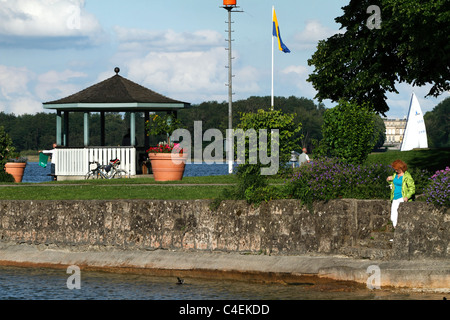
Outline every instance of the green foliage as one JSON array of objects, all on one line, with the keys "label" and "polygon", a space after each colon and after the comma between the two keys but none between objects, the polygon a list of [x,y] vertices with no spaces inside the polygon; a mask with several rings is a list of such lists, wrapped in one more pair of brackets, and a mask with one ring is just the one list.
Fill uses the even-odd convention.
[{"label": "green foliage", "polygon": [[429,146],[431,148],[450,148],[450,96],[440,103],[431,111],[426,113],[424,116],[428,138]]},{"label": "green foliage", "polygon": [[[369,103],[370,108],[382,114],[389,110],[386,100],[386,92],[397,92],[395,84],[404,82],[418,86],[432,83],[428,96],[436,96],[450,89],[450,70],[447,65],[450,58],[450,43],[448,39],[450,19],[447,0],[425,0],[421,1],[409,0],[351,0],[349,4],[343,8],[344,14],[336,19],[344,33],[340,33],[319,42],[317,50],[307,63],[315,68],[308,79],[318,92],[316,96],[319,100],[330,99],[336,102],[343,98],[358,104]],[[369,29],[366,24],[370,16],[366,10],[371,5],[376,5],[381,9],[381,29]]]},{"label": "green foliage", "polygon": [[372,145],[373,143],[374,149],[379,149],[384,145],[386,138],[386,129],[385,124],[383,120],[380,115],[374,115],[374,127]]},{"label": "green foliage", "polygon": [[[266,130],[268,137],[267,139],[268,143],[272,143],[271,136],[271,131],[275,129],[279,129],[279,140],[278,151],[279,161],[278,165],[282,166],[283,163],[287,163],[289,159],[290,153],[297,145],[298,141],[294,136],[301,130],[301,124],[293,122],[295,115],[291,114],[284,114],[281,110],[271,111],[265,111],[260,109],[255,113],[243,113],[238,128],[244,131],[253,129],[258,135],[257,141],[259,141],[259,130]],[[237,167],[236,174],[238,181],[236,185],[233,189],[229,189],[222,195],[222,199],[244,199],[249,203],[259,204],[262,201],[267,201],[282,197],[278,189],[269,185],[269,177],[261,174],[261,169],[270,165],[263,165],[258,155],[256,165],[250,162],[249,152],[254,148],[257,148],[256,152],[259,156],[259,151],[260,145],[256,146],[249,143],[247,138],[245,162]],[[271,146],[267,146],[267,150],[271,150]],[[267,156],[276,156],[271,154]]]},{"label": "green foliage", "polygon": [[146,128],[147,132],[147,135],[152,136],[159,136],[163,135],[169,138],[175,130],[182,127],[181,121],[170,114],[160,115],[156,114],[150,119],[145,123]]},{"label": "green foliage", "polygon": [[5,165],[8,161],[10,159],[16,157],[15,149],[13,145],[12,139],[10,137],[5,131],[4,127],[0,125],[0,171],[3,171],[3,169]]},{"label": "green foliage", "polygon": [[[389,199],[391,191],[386,181],[387,177],[393,174],[393,170],[389,165],[376,163],[364,164],[353,164],[330,158],[316,160],[311,164],[302,166],[294,171],[293,175],[286,183],[286,196],[301,200],[304,204],[311,204],[315,201],[324,201],[341,198],[366,199]],[[423,194],[429,183],[430,172],[416,168],[409,171],[414,179],[416,188],[416,194]]]},{"label": "green foliage", "polygon": [[[295,135],[301,130],[302,124],[294,122],[295,114],[286,114],[279,110],[267,111],[260,109],[255,113],[242,113],[241,120],[237,127],[245,131],[252,129],[256,131],[259,140],[259,130],[267,130],[267,140],[270,144],[272,141],[272,135],[271,131],[275,129],[279,129],[279,151],[280,163],[285,163],[289,161],[291,151],[295,149],[298,145],[300,137],[295,139]],[[267,150],[271,150],[269,145]],[[248,161],[248,157],[246,157],[246,161]]]},{"label": "green foliage", "polygon": [[0,171],[0,182],[13,183],[15,182],[15,180],[13,176],[2,169]]},{"label": "green foliage", "polygon": [[387,152],[370,154],[365,163],[381,163],[387,165],[389,165],[397,159],[401,159],[408,164],[408,170],[416,169],[421,170],[426,170],[429,172],[434,172],[445,168],[449,164],[450,154],[450,148],[445,149],[426,149],[406,151],[389,150]]},{"label": "green foliage", "polygon": [[364,162],[374,146],[374,112],[369,110],[366,106],[361,106],[341,100],[335,108],[327,110],[324,116],[324,123],[322,127],[323,138],[316,153],[321,156],[336,157],[351,163],[360,163]]}]

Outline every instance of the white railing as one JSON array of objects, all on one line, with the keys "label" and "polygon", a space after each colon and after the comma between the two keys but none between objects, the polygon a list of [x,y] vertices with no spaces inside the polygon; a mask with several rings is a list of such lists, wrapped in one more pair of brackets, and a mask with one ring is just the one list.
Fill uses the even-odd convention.
[{"label": "white railing", "polygon": [[116,158],[120,160],[120,168],[126,171],[129,175],[133,176],[136,175],[136,149],[133,147],[91,147],[87,148],[61,148],[57,149],[56,157],[55,172],[55,176],[85,176],[89,169],[89,162],[98,161],[100,164],[107,165],[109,161]]}]

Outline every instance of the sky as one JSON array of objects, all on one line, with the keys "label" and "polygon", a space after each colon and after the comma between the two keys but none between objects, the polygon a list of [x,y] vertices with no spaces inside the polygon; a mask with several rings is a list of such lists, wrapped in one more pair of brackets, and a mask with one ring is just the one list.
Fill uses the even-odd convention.
[{"label": "sky", "polygon": [[[0,112],[11,113],[18,115],[45,112],[42,103],[66,97],[115,75],[114,68],[119,67],[121,76],[171,98],[195,104],[207,101],[228,101],[228,56],[227,45],[228,15],[221,0],[38,0],[0,0]],[[237,0],[237,12],[232,13],[233,101],[245,99],[251,96],[270,96],[272,72],[272,6],[275,9],[283,42],[292,52],[286,53],[274,49],[274,96],[293,96],[313,99],[317,92],[306,80],[313,69],[307,62],[314,52],[318,41],[329,37],[338,32],[340,26],[333,20],[343,13],[341,9],[349,0],[321,0],[311,1],[289,0]],[[450,95],[448,91],[437,98],[424,98],[430,87],[414,88],[406,84],[396,86],[400,94],[388,94],[389,118],[402,118],[407,115],[412,91],[417,95],[424,114]],[[335,107],[334,103],[324,101],[326,108]]]}]

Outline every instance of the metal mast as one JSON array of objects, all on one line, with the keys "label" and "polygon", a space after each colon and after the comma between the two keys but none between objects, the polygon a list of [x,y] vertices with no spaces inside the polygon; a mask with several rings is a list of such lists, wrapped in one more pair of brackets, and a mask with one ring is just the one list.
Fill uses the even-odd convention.
[{"label": "metal mast", "polygon": [[226,146],[227,146],[228,171],[230,175],[233,171],[233,163],[234,161],[233,156],[232,143],[233,135],[231,134],[233,129],[232,124],[232,98],[233,94],[232,79],[234,76],[232,70],[232,60],[234,59],[232,55],[232,32],[231,26],[233,22],[231,20],[231,12],[243,12],[236,10],[236,1],[226,1],[224,0],[224,4],[223,8],[228,11],[228,41],[227,39],[228,45],[228,67],[228,101],[229,99],[228,108],[228,130]]}]

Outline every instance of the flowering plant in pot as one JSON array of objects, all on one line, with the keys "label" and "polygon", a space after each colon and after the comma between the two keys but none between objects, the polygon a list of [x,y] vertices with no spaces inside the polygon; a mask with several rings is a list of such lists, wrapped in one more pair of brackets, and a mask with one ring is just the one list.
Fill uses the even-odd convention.
[{"label": "flowering plant in pot", "polygon": [[171,152],[179,153],[183,154],[183,149],[181,149],[179,144],[178,143],[174,144],[174,143],[163,142],[159,142],[159,144],[155,147],[150,147],[147,151],[147,153],[173,153]]},{"label": "flowering plant in pot", "polygon": [[175,130],[181,127],[181,122],[170,114],[163,116],[156,115],[151,119],[146,122],[147,135],[160,135],[165,134],[167,137],[167,142],[160,142],[156,147],[152,147],[147,150],[151,165],[155,181],[166,181],[181,180],[183,176],[184,172],[187,155],[183,151],[178,144],[171,143],[170,137]]},{"label": "flowering plant in pot", "polygon": [[28,162],[28,158],[20,156],[15,156],[17,157],[10,158],[6,161],[9,163],[26,163]]},{"label": "flowering plant in pot", "polygon": [[[12,140],[6,132],[5,133],[4,127],[0,127],[0,169],[4,170],[8,174],[13,176],[15,182],[22,182],[23,174],[27,163],[27,159],[18,155],[15,151]],[[8,175],[2,174],[2,180],[9,179]]]}]

